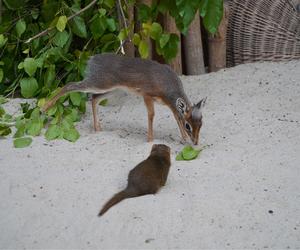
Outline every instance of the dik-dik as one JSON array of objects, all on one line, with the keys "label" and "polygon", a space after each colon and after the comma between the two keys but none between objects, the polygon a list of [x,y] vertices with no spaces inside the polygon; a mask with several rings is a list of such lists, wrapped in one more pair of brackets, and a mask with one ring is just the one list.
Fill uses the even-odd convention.
[{"label": "dik-dik", "polygon": [[193,106],[185,94],[181,81],[174,71],[169,66],[160,64],[151,60],[121,56],[114,54],[99,54],[90,58],[88,62],[86,76],[82,81],[69,83],[62,88],[59,93],[46,103],[42,110],[47,111],[59,98],[67,93],[76,91],[92,93],[92,107],[94,124],[94,128],[97,132],[101,130],[100,124],[97,118],[97,105],[100,99],[106,94],[116,89],[126,89],[139,95],[143,96],[148,113],[148,141],[153,141],[153,135],[154,101],[157,101],[168,106],[173,113],[178,124],[184,142],[188,135],[194,144],[198,144],[199,131],[202,125],[202,109],[205,103],[206,98],[201,100]]}]

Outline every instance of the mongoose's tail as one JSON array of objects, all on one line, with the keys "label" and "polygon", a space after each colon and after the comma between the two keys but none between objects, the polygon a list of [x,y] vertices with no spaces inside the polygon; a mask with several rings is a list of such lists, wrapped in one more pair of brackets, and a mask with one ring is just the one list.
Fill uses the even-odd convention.
[{"label": "mongoose's tail", "polygon": [[66,85],[53,97],[41,108],[41,111],[44,112],[46,111],[54,105],[59,98],[68,93],[78,91],[85,92],[87,89],[86,83],[84,82],[71,82]]},{"label": "mongoose's tail", "polygon": [[129,198],[139,196],[134,192],[132,192],[127,189],[124,190],[114,195],[103,207],[99,213],[98,216],[102,216],[106,211],[116,204],[123,200],[127,198]]}]

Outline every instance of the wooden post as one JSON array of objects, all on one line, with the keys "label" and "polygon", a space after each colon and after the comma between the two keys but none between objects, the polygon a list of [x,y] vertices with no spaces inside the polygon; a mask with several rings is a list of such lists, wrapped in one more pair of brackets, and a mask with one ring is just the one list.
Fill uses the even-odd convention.
[{"label": "wooden post", "polygon": [[[135,57],[135,50],[133,42],[127,41],[124,46],[125,54],[126,55],[130,57]],[[127,12],[128,18],[127,18],[129,26],[134,20],[134,5],[132,4],[128,4]],[[132,29],[129,35],[129,38],[132,38],[133,36],[133,31]]]},{"label": "wooden post", "polygon": [[183,37],[185,68],[187,76],[188,75],[197,75],[205,73],[204,59],[203,55],[202,38],[201,36],[200,19],[199,13],[198,10],[193,21],[190,26],[188,31],[185,37]]},{"label": "wooden post", "polygon": [[215,72],[221,69],[226,67],[226,35],[228,24],[229,10],[228,6],[225,2],[224,5],[224,12],[222,20],[218,29],[217,33],[213,35],[208,35],[208,39],[209,59],[209,71],[211,72]]},{"label": "wooden post", "polygon": [[179,41],[178,48],[178,52],[176,57],[171,61],[170,65],[172,68],[176,73],[181,75],[182,73],[182,66],[181,47],[181,38],[180,33],[177,28],[176,25],[175,21],[167,12],[163,17],[163,22],[165,30],[170,33],[174,33],[178,35],[180,40]]}]

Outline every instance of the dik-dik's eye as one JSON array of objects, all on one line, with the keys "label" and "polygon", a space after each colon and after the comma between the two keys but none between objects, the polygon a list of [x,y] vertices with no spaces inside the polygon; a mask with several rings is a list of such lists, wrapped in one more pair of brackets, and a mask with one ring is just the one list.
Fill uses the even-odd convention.
[{"label": "dik-dik's eye", "polygon": [[188,122],[185,122],[185,129],[189,132],[191,133],[192,132],[192,128]]}]

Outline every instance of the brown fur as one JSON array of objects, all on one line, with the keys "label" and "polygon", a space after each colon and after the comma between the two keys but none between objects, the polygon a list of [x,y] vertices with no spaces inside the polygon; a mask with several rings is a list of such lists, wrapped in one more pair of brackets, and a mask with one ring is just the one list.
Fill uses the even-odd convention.
[{"label": "brown fur", "polygon": [[116,194],[104,205],[99,214],[101,216],[110,208],[121,201],[127,198],[135,197],[150,194],[155,194],[161,187],[165,185],[171,163],[170,158],[170,149],[168,146],[161,144],[154,144],[151,151],[150,156],[145,160],[138,164],[135,168],[131,170],[128,176],[128,184],[126,188],[122,191]]},{"label": "brown fur", "polygon": [[[91,57],[88,62],[87,73],[85,78],[80,82],[69,83],[61,89],[59,93],[46,103],[42,110],[46,111],[62,96],[70,92],[77,91],[92,93],[92,107],[95,131],[101,130],[100,124],[97,118],[97,104],[101,97],[115,89],[119,88],[127,89],[136,94],[143,96],[148,113],[148,141],[153,141],[153,127],[154,107],[153,102],[158,100],[169,107],[173,113],[178,124],[182,136],[184,140],[189,136],[195,145],[198,143],[199,131],[202,124],[202,114],[195,118],[193,114],[197,111],[201,113],[202,107],[199,103],[205,104],[201,101],[197,104],[192,106],[184,91],[181,81],[174,71],[167,65],[163,65],[151,60],[147,60],[138,58],[134,58],[112,54],[102,54]],[[185,104],[185,110],[179,111],[176,103],[178,99],[182,99]],[[186,122],[190,123],[191,131],[186,128]]]}]

